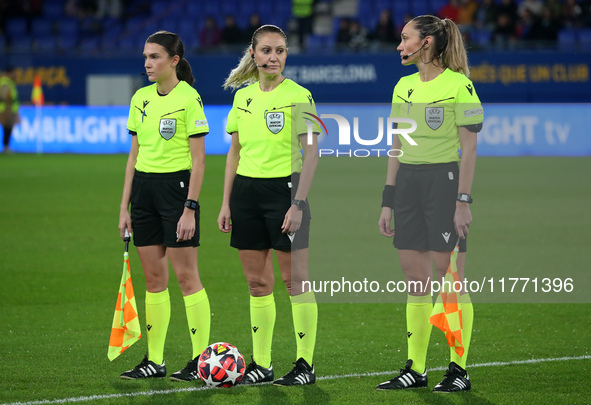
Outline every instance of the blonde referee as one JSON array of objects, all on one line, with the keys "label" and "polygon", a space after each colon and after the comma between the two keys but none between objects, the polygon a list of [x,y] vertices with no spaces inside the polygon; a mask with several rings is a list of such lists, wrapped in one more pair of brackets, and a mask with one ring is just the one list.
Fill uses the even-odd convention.
[{"label": "blonde referee", "polygon": [[[303,118],[306,112],[316,115],[314,102],[309,91],[282,75],[288,53],[287,39],[282,30],[275,26],[266,25],[257,29],[239,65],[231,72],[223,87],[235,89],[250,84],[236,92],[226,131],[233,136],[226,164],[223,201],[218,221],[221,232],[231,232],[231,246],[237,248],[249,288],[253,356],[241,383],[250,384],[274,381],[274,385],[285,386],[313,384],[315,380],[313,361],[317,324],[317,307],[313,292],[302,290],[302,281],[307,280],[308,270],[308,237],[311,218],[307,198],[318,160],[318,148],[316,136],[307,137],[307,127]],[[271,357],[271,347],[276,314],[274,297],[273,250],[277,257],[282,279],[290,295],[297,348],[295,367],[283,377],[275,381]],[[316,126],[313,133],[320,133]]]},{"label": "blonde referee", "polygon": [[[431,331],[430,317],[433,307],[428,280],[433,280],[433,266],[439,281],[445,275],[456,241],[460,238],[460,251],[457,262],[459,278],[463,280],[467,236],[472,217],[469,206],[473,199],[470,194],[475,170],[477,135],[483,124],[483,110],[469,75],[467,57],[460,31],[453,21],[427,15],[414,18],[403,28],[398,48],[403,66],[416,65],[418,72],[400,79],[394,89],[391,116],[396,117],[409,117],[417,122],[417,128],[411,135],[415,145],[396,137],[391,148],[403,150],[401,157],[390,157],[379,222],[380,232],[385,236],[394,238],[402,270],[408,282],[415,282],[414,289],[409,291],[406,308],[408,355],[406,365],[399,375],[377,386],[381,390],[420,388],[427,387],[426,357]],[[473,320],[473,309],[468,293],[462,290],[458,305],[462,314],[464,355],[460,356],[451,348],[449,367],[442,381],[432,389],[436,392],[453,392],[470,390],[471,382],[466,369],[466,360],[470,343]],[[394,230],[390,227],[394,210]]]}]

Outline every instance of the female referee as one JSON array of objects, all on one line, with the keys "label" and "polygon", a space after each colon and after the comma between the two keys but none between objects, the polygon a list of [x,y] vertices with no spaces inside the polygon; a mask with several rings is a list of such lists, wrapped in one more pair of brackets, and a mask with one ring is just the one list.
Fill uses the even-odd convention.
[{"label": "female referee", "polygon": [[[317,114],[310,92],[282,75],[288,52],[286,34],[277,26],[265,25],[254,31],[252,39],[239,64],[230,74],[223,87],[236,89],[245,84],[250,85],[236,92],[226,128],[232,139],[226,162],[223,201],[218,220],[219,229],[223,232],[231,232],[231,246],[237,248],[250,293],[250,311],[253,348],[252,362],[248,365],[242,384],[250,384],[273,381],[275,385],[284,386],[313,384],[315,380],[313,361],[317,324],[317,307],[313,292],[303,290],[301,282],[308,279],[308,237],[310,218],[307,196],[318,161],[318,146],[316,136],[308,136],[303,113]],[[282,278],[291,299],[293,320],[297,345],[297,360],[293,369],[275,382],[271,359],[271,346],[276,314],[274,296],[273,250],[275,251]],[[313,134],[320,133],[317,126]]]},{"label": "female referee", "polygon": [[126,168],[124,185],[120,210],[119,229],[122,238],[126,230],[132,232],[146,279],[146,314],[148,353],[139,365],[120,375],[124,380],[153,377],[165,377],[164,346],[171,312],[168,288],[169,274],[168,265],[169,259],[180,285],[184,300],[193,353],[186,367],[170,376],[174,381],[190,381],[198,378],[197,359],[208,344],[210,328],[210,304],[198,272],[199,220],[200,216],[198,199],[204,176],[204,137],[209,131],[200,96],[193,87],[194,79],[190,65],[184,57],[184,48],[181,39],[174,33],[159,31],[147,38],[144,49],[144,66],[149,80],[156,83],[136,91],[132,99],[127,127],[133,138]]},{"label": "female referee", "polygon": [[[414,18],[403,28],[398,48],[403,66],[416,65],[419,72],[400,79],[394,89],[392,117],[410,117],[416,120],[417,129],[410,134],[416,146],[401,137],[394,140],[392,148],[404,152],[398,157],[390,157],[379,225],[381,234],[394,239],[403,273],[409,286],[406,311],[407,325],[408,360],[398,376],[377,386],[378,390],[427,387],[426,356],[431,330],[430,318],[433,307],[429,283],[434,265],[438,280],[443,279],[450,261],[450,253],[460,237],[460,251],[457,263],[459,278],[463,280],[467,234],[472,218],[469,205],[472,201],[470,194],[475,169],[477,134],[482,127],[483,111],[478,97],[470,80],[466,53],[459,29],[452,20],[427,15]],[[433,388],[435,392],[467,391],[472,387],[465,368],[473,321],[473,308],[468,294],[462,290],[458,304],[463,318],[463,345],[466,352],[460,357],[451,349],[451,361],[443,380]],[[391,228],[392,210],[394,211],[394,229]]]}]

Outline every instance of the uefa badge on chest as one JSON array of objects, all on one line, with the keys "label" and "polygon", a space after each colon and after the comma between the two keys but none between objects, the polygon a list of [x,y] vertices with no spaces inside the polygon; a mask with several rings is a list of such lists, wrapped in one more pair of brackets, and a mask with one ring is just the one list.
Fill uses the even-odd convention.
[{"label": "uefa badge on chest", "polygon": [[176,131],[176,119],[161,119],[160,122],[159,132],[162,137],[166,140],[169,140],[175,135]]},{"label": "uefa badge on chest", "polygon": [[427,124],[432,130],[436,130],[443,124],[444,118],[444,107],[426,107],[425,112],[425,119]]},{"label": "uefa badge on chest", "polygon": [[285,121],[285,116],[284,112],[270,112],[266,114],[266,123],[268,128],[273,134],[277,134],[283,129]]}]

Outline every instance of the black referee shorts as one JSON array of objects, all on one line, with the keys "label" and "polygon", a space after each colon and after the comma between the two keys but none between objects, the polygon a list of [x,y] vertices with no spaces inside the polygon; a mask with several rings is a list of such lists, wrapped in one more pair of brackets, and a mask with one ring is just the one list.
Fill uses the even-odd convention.
[{"label": "black referee shorts", "polygon": [[[401,163],[396,178],[396,194],[394,204],[394,224],[395,228],[394,245],[397,249],[426,250],[448,252],[454,249],[458,236],[455,231],[453,220],[455,213],[458,188],[459,167],[456,162],[437,164],[405,164]],[[466,251],[466,239],[461,239],[459,247],[462,252]]]},{"label": "black referee shorts", "polygon": [[136,246],[162,245],[168,247],[192,247],[199,246],[199,240],[200,234],[199,229],[200,209],[195,210],[195,217],[196,229],[194,237],[190,240],[178,243],[176,231],[178,222],[184,211],[184,204],[187,198],[190,176],[190,170],[171,173],[146,173],[135,170],[131,193],[131,216],[133,231],[133,239]]},{"label": "black referee shorts", "polygon": [[281,229],[285,216],[291,205],[292,198],[296,191],[299,178],[298,174],[281,178],[253,178],[240,175],[236,175],[233,185],[230,201],[231,218],[232,222],[231,246],[238,249],[253,250],[273,249],[281,251],[292,251],[305,248],[309,246],[310,211],[309,207],[303,212],[301,228],[293,235],[293,241]]}]

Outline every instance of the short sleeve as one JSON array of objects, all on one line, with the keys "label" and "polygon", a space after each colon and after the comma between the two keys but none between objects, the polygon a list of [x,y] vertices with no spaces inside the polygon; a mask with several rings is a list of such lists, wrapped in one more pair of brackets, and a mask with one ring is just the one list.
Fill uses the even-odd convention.
[{"label": "short sleeve", "polygon": [[295,118],[294,122],[295,126],[295,134],[300,135],[309,133],[308,132],[307,122],[311,122],[313,126],[312,133],[322,133],[318,123],[317,113],[315,103],[311,94],[308,90],[305,89],[300,92],[294,101],[295,109]]},{"label": "short sleeve", "polygon": [[209,132],[208,122],[204,113],[202,100],[199,94],[196,94],[194,98],[189,100],[186,107],[186,120],[187,136],[201,135],[202,136],[208,134]]},{"label": "short sleeve", "polygon": [[137,129],[135,117],[136,116],[135,93],[131,100],[128,118],[127,124],[127,128],[130,134],[137,134]]},{"label": "short sleeve", "polygon": [[390,117],[399,117],[400,106],[401,104],[401,100],[398,96],[398,84],[397,84],[394,89],[392,99],[392,104],[391,108]]},{"label": "short sleeve", "polygon": [[238,131],[237,111],[236,108],[236,101],[238,93],[237,92],[234,98],[234,99],[232,108],[229,113],[227,121],[226,130],[227,134],[231,134]]},{"label": "short sleeve", "polygon": [[470,80],[466,80],[463,84],[459,86],[456,98],[456,125],[461,126],[477,124],[481,124],[483,121],[484,115],[482,106],[473,84]]}]

